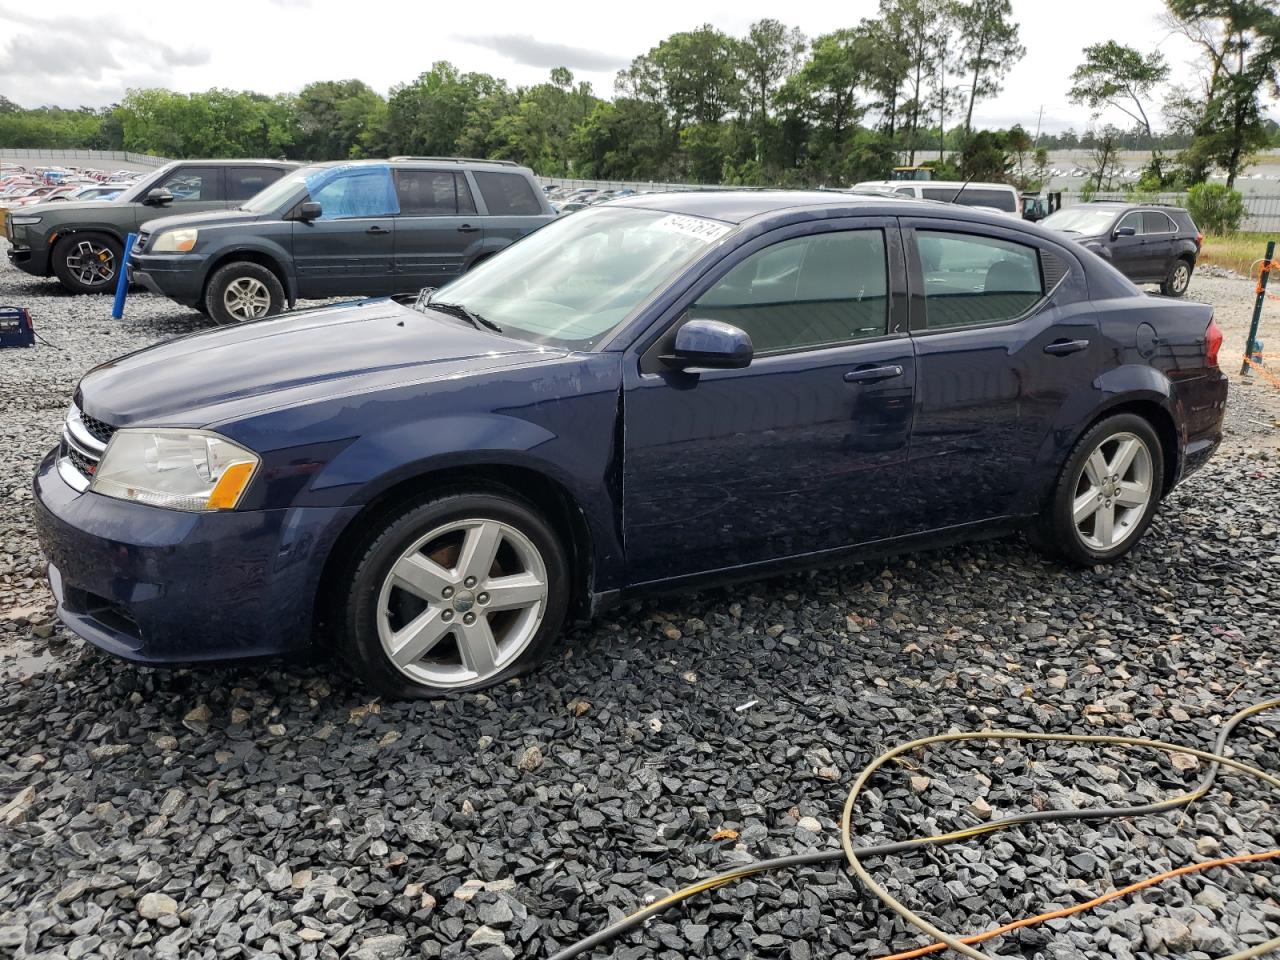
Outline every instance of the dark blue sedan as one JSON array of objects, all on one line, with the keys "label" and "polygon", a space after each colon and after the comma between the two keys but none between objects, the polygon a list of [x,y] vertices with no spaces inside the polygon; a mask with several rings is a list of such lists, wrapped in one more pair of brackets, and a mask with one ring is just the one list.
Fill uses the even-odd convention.
[{"label": "dark blue sedan", "polygon": [[118,656],[153,663],[292,653],[328,641],[371,686],[407,698],[490,685],[532,667],[553,646],[566,618],[645,591],[1026,529],[1034,543],[1075,564],[1107,563],[1133,550],[1171,486],[1209,457],[1220,440],[1228,383],[1216,364],[1221,337],[1208,306],[1146,296],[1095,255],[1030,224],[942,203],[867,196],[759,192],[652,195],[611,202],[553,223],[414,304],[375,299],[212,330],[116,359],[84,376],[57,446],[35,476],[41,538],[61,617],[76,633]]}]

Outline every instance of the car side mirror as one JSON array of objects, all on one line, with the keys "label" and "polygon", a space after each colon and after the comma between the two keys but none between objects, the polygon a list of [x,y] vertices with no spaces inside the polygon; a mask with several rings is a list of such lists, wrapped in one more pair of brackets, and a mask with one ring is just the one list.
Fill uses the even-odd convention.
[{"label": "car side mirror", "polygon": [[1136,230],[1134,227],[1118,227],[1114,232],[1113,236],[1117,238],[1122,237],[1131,237],[1136,235]]},{"label": "car side mirror", "polygon": [[749,335],[740,328],[720,321],[705,319],[690,319],[678,329],[671,352],[661,357],[663,364],[673,369],[703,368],[712,369],[738,369],[747,367],[753,359],[753,346]]},{"label": "car side mirror", "polygon": [[155,206],[164,206],[172,202],[174,198],[172,193],[167,188],[161,187],[150,189],[146,197],[145,204]]},{"label": "car side mirror", "polygon": [[297,219],[304,222],[310,222],[320,218],[323,211],[320,202],[308,201],[299,205],[297,212]]}]

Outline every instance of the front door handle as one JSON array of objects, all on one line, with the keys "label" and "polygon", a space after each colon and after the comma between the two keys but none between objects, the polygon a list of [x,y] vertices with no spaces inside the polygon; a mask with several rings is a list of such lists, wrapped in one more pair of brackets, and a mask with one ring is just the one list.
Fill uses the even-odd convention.
[{"label": "front door handle", "polygon": [[844,373],[843,380],[848,383],[872,383],[902,376],[904,372],[903,367],[899,365],[888,365],[884,366],[863,368]]},{"label": "front door handle", "polygon": [[383,235],[390,234],[392,231],[377,225],[369,227],[366,231],[367,234],[376,235]]},{"label": "front door handle", "polygon": [[1044,353],[1056,356],[1063,356],[1083,351],[1089,347],[1090,341],[1085,339],[1077,340],[1057,340],[1044,347]]},{"label": "front door handle", "polygon": [[459,233],[466,233],[476,232],[481,228],[469,224],[462,224],[457,229]]}]

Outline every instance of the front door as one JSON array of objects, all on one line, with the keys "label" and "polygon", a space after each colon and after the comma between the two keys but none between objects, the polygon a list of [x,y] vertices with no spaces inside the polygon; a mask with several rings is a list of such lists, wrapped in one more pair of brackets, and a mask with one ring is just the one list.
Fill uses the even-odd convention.
[{"label": "front door", "polygon": [[485,235],[465,175],[451,170],[397,169],[395,175],[400,211],[396,224],[394,293],[405,293],[440,286],[461,273],[482,249]]},{"label": "front door", "polygon": [[902,220],[912,276],[912,328],[917,364],[916,403],[907,486],[900,501],[913,533],[1002,517],[1018,512],[1026,501],[1040,453],[1067,398],[1087,387],[1105,355],[1091,310],[1061,310],[1052,295],[1057,283],[1083,283],[1071,274],[1061,280],[1064,261],[1049,249],[1028,245],[1029,235],[992,226],[913,218]]},{"label": "front door", "polygon": [[377,166],[339,168],[319,174],[313,184],[309,178],[309,199],[321,205],[321,218],[309,222],[295,221],[293,227],[294,262],[298,281],[298,296],[302,298],[321,298],[337,296],[373,296],[391,294],[397,204],[389,168]]},{"label": "front door", "polygon": [[[739,250],[676,305],[665,334],[625,367],[623,525],[629,581],[643,583],[814,553],[890,536],[897,530],[897,493],[904,481],[915,372],[911,341],[907,334],[901,242],[895,221],[863,219],[788,227]],[[722,320],[750,333],[756,355],[746,369],[681,372],[665,369],[658,358],[680,324],[689,318]]]},{"label": "front door", "polygon": [[[1134,211],[1127,214],[1114,226],[1112,238],[1108,245],[1111,255],[1111,262],[1120,272],[1130,279],[1139,282],[1145,280],[1150,272],[1149,262],[1146,252],[1141,212]],[[1116,235],[1121,228],[1135,230],[1134,236]]]}]

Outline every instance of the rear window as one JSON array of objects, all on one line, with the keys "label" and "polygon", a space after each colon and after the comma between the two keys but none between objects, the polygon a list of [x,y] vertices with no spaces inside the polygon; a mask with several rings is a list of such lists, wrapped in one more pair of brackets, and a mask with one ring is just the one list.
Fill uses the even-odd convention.
[{"label": "rear window", "polygon": [[490,215],[498,216],[509,215],[541,215],[543,210],[528,180],[522,174],[493,172],[472,172]]},{"label": "rear window", "polygon": [[989,207],[1011,213],[1016,212],[1016,202],[1012,190],[988,189],[967,187],[962,190],[958,187],[954,188],[925,188],[923,191],[924,198],[946,202],[954,202],[960,205]]}]

